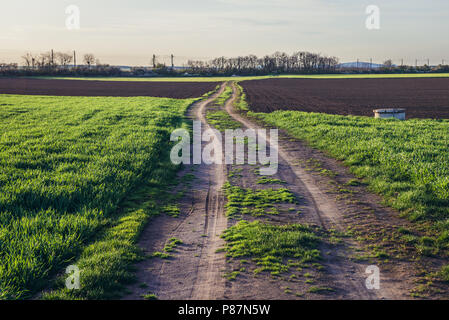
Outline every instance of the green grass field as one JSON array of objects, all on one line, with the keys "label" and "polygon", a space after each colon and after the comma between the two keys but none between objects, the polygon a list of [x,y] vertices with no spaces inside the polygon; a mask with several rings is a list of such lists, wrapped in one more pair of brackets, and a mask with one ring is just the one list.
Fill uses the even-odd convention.
[{"label": "green grass field", "polygon": [[288,78],[311,79],[353,79],[376,78],[445,78],[449,77],[449,73],[419,73],[415,74],[339,74],[317,75],[290,75],[268,76],[247,76],[225,77],[153,77],[149,78],[135,77],[37,77],[43,79],[55,79],[78,80],[116,81],[121,81],[168,82],[214,82],[237,81],[237,82],[249,80],[257,80],[277,78]]},{"label": "green grass field", "polygon": [[[170,180],[176,169],[168,160],[170,137],[172,130],[182,126],[184,113],[194,99],[180,100],[161,98],[101,98],[0,95],[0,299],[15,299],[28,297],[49,284],[47,279],[81,257],[80,263],[86,272],[81,284],[87,289],[79,292],[77,298],[99,298],[110,297],[120,286],[120,272],[124,281],[129,279],[130,275],[122,270],[136,254],[133,242],[146,219],[155,208],[151,198],[139,208],[129,204],[127,210],[117,210],[125,199],[139,197],[139,186],[150,181],[154,187],[143,194],[159,197],[156,193],[164,180]],[[53,293],[56,298],[65,297]]]},{"label": "green grass field", "polygon": [[268,114],[249,113],[249,115],[261,119],[269,124],[285,130],[294,137],[308,141],[313,146],[326,151],[332,156],[345,162],[357,176],[365,178],[372,190],[384,196],[388,204],[397,209],[414,221],[430,221],[435,236],[432,245],[447,252],[449,248],[449,162],[449,120],[424,120],[416,119],[405,121],[385,120],[363,117],[331,115],[296,111],[278,111]]}]

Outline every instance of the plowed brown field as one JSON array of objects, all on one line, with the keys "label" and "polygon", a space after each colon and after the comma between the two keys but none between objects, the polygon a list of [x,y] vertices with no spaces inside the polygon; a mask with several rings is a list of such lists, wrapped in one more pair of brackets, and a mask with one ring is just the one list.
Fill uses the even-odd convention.
[{"label": "plowed brown field", "polygon": [[271,112],[277,110],[298,110],[308,112],[318,112],[345,115],[354,115],[373,116],[373,109],[386,107],[391,108],[406,108],[407,118],[449,118],[449,79],[443,78],[429,78],[423,79],[412,78],[408,79],[274,79],[250,81],[244,81],[240,83],[244,87],[251,110],[258,112]]},{"label": "plowed brown field", "polygon": [[48,95],[59,96],[111,96],[124,97],[141,96],[162,97],[182,99],[199,97],[208,92],[214,90],[218,84],[213,82],[147,82],[117,81],[96,81],[74,80],[57,80],[14,78],[0,78],[0,94]]}]

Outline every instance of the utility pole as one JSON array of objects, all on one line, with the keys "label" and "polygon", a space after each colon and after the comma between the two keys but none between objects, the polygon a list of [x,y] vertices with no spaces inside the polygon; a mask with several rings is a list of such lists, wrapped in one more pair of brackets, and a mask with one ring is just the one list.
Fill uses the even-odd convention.
[{"label": "utility pole", "polygon": [[171,54],[171,62],[172,70],[174,67],[174,56],[175,55]]},{"label": "utility pole", "polygon": [[51,64],[53,67],[54,63],[54,52],[52,48],[51,50]]},{"label": "utility pole", "polygon": [[153,54],[153,60],[152,58],[153,65],[154,70],[156,67],[156,56],[157,55]]},{"label": "utility pole", "polygon": [[74,49],[73,53],[74,65],[75,69],[77,65],[76,64],[76,51]]},{"label": "utility pole", "polygon": [[428,61],[427,66],[430,66],[430,59],[427,59],[427,63]]},{"label": "utility pole", "polygon": [[418,66],[418,61],[419,60],[415,59],[415,68],[419,67]]}]

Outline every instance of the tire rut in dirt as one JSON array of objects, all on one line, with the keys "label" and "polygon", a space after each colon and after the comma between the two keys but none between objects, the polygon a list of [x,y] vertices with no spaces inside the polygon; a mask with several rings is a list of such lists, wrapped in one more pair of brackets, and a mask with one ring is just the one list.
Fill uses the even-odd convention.
[{"label": "tire rut in dirt", "polygon": [[[218,299],[223,297],[226,282],[221,273],[225,263],[224,254],[215,252],[223,243],[220,237],[221,229],[225,229],[227,225],[222,225],[223,221],[219,219],[222,215],[225,220],[222,210],[223,204],[221,192],[221,178],[217,177],[222,169],[203,164],[192,166],[186,166],[179,176],[190,174],[195,176],[194,184],[179,202],[181,214],[178,219],[164,215],[152,219],[144,231],[138,245],[148,254],[158,251],[162,251],[167,242],[172,238],[180,239],[183,243],[178,246],[169,259],[154,258],[145,260],[137,265],[137,282],[129,288],[130,293],[124,299],[142,299],[142,294],[151,293],[163,300]],[[193,121],[197,119],[198,112],[211,102],[222,92],[223,88],[221,90],[205,100],[196,103],[190,108],[189,115]]]}]

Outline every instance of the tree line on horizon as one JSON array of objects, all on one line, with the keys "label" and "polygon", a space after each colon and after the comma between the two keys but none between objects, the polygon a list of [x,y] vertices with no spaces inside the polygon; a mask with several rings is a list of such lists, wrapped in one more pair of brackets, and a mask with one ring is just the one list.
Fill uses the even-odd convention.
[{"label": "tree line on horizon", "polygon": [[403,73],[426,72],[449,72],[449,66],[441,65],[436,67],[424,66],[394,66],[390,59],[383,63],[383,67],[378,69],[368,68],[341,68],[337,57],[318,54],[305,51],[299,51],[290,55],[284,52],[279,52],[261,57],[253,55],[234,57],[219,57],[208,61],[196,60],[189,60],[185,68],[177,69],[158,62],[154,54],[151,63],[152,67],[132,67],[126,71],[119,67],[106,64],[101,64],[99,59],[93,54],[88,53],[80,57],[81,64],[77,64],[77,59],[75,53],[56,52],[52,50],[39,54],[26,53],[22,58],[23,66],[19,67],[18,63],[0,63],[0,76],[82,76],[181,76],[185,75],[198,76],[264,75],[277,74],[308,74],[355,73]]},{"label": "tree line on horizon", "polygon": [[248,75],[261,74],[288,73],[334,73],[339,63],[339,58],[324,56],[320,54],[303,51],[299,51],[290,55],[284,52],[276,52],[271,55],[266,55],[260,58],[255,55],[240,56],[231,58],[221,57],[209,61],[189,60],[187,64],[188,68],[195,73],[230,74]]}]

